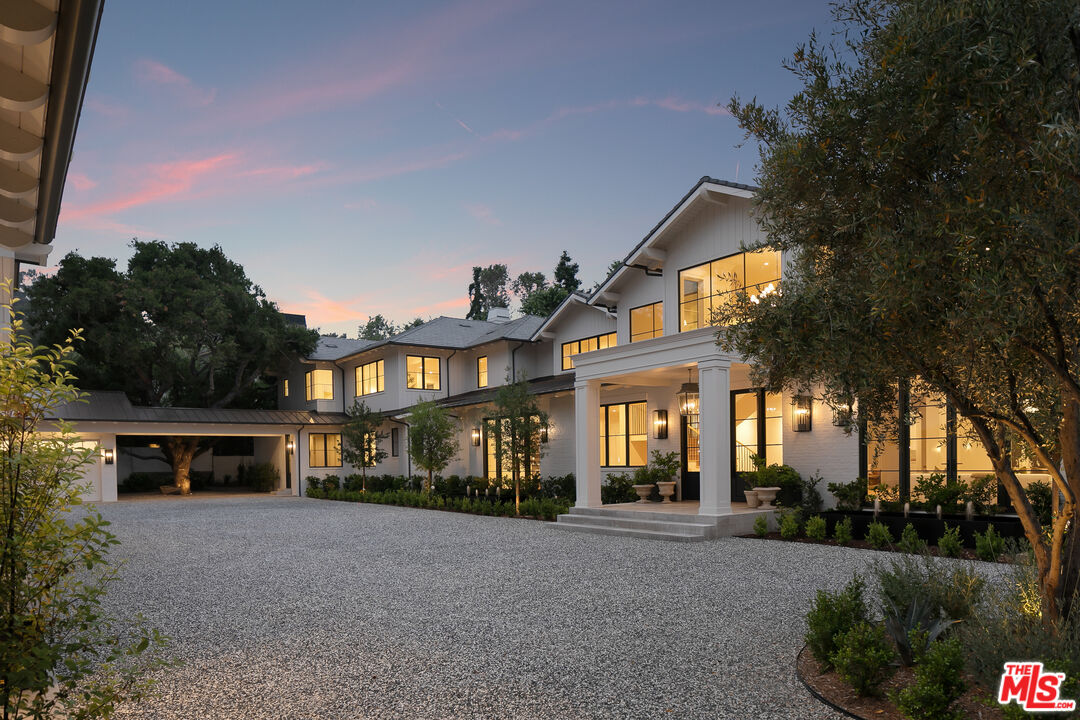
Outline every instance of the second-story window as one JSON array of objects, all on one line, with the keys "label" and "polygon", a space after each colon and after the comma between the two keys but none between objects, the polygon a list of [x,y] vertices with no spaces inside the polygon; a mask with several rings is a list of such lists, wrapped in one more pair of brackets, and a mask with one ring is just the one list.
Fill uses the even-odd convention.
[{"label": "second-story window", "polygon": [[408,389],[431,390],[439,390],[441,386],[441,359],[437,357],[425,357],[408,355],[406,359],[406,385]]},{"label": "second-story window", "polygon": [[663,302],[658,302],[631,309],[630,314],[630,343],[662,336],[663,332]]},{"label": "second-story window", "polygon": [[781,253],[770,249],[746,253],[739,253],[683,270],[679,272],[680,316],[680,332],[698,329],[713,324],[713,311],[734,301],[739,290],[749,293],[751,301],[778,291],[780,285],[781,263]]},{"label": "second-story window", "polygon": [[356,367],[355,372],[356,396],[362,396],[372,394],[384,391],[384,360],[378,360]]},{"label": "second-story window", "polygon": [[316,369],[306,373],[306,401],[333,399],[333,372],[328,369]]},{"label": "second-story window", "polygon": [[487,356],[482,356],[477,359],[477,388],[483,388],[488,386],[488,360]]},{"label": "second-story window", "polygon": [[616,346],[616,332],[605,334],[579,340],[568,342],[562,344],[562,370],[569,370],[574,368],[572,356],[578,354]]}]

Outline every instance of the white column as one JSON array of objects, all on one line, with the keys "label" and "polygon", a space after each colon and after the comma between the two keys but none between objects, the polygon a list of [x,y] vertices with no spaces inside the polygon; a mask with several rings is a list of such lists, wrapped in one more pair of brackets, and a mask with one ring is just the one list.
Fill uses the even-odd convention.
[{"label": "white column", "polygon": [[602,505],[601,488],[599,436],[599,406],[600,384],[598,380],[575,381],[575,443],[576,507],[598,507]]},{"label": "white column", "polygon": [[698,362],[700,406],[700,499],[699,514],[713,516],[731,514],[731,443],[729,362],[717,359]]}]

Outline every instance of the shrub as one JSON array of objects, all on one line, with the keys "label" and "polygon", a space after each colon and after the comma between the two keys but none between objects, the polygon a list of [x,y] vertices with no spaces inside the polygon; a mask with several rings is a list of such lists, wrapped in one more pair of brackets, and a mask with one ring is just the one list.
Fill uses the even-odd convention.
[{"label": "shrub", "polygon": [[799,506],[805,515],[821,512],[823,504],[823,499],[819,489],[822,479],[820,475],[816,473],[809,478],[801,481],[801,499]]},{"label": "shrub", "polygon": [[806,536],[811,539],[821,541],[827,537],[827,523],[823,517],[816,515],[807,520],[805,528]]},{"label": "shrub", "polygon": [[305,483],[308,490],[317,490],[321,489],[321,477],[310,475],[305,478]]},{"label": "shrub", "polygon": [[950,528],[946,522],[944,534],[938,539],[937,546],[940,555],[947,557],[960,557],[962,550],[962,542],[960,536],[960,530],[958,526]]},{"label": "shrub", "polygon": [[619,473],[612,473],[607,475],[606,482],[601,488],[601,499],[603,504],[609,504],[633,502],[637,500],[638,496],[632,487],[634,483],[629,474]]},{"label": "shrub", "polygon": [[272,463],[261,463],[252,466],[248,469],[245,477],[247,482],[255,492],[269,492],[275,489],[279,483],[280,477],[277,469]]},{"label": "shrub", "polygon": [[363,475],[359,473],[352,473],[345,477],[344,482],[344,488],[351,491],[359,491],[363,490],[365,484]]},{"label": "shrub", "polygon": [[961,479],[957,478],[950,481],[944,473],[933,473],[928,476],[919,476],[915,483],[914,494],[921,498],[924,506],[931,510],[935,509],[939,505],[947,512],[955,511],[958,505],[963,503],[968,493],[968,485]]},{"label": "shrub", "polygon": [[964,503],[971,501],[978,512],[985,513],[996,507],[998,492],[998,480],[992,473],[973,477],[969,483],[967,491],[962,499]]},{"label": "shrub", "polygon": [[1031,483],[1026,490],[1027,497],[1039,519],[1040,523],[1045,526],[1051,522],[1052,516],[1054,491],[1050,483],[1039,480]]},{"label": "shrub", "polygon": [[823,590],[818,591],[814,602],[806,617],[807,625],[806,642],[812,654],[824,668],[832,667],[832,655],[837,650],[839,637],[860,623],[868,620],[868,610],[864,599],[865,583],[857,573],[843,590],[835,595]]},{"label": "shrub", "polygon": [[131,474],[121,482],[118,488],[118,492],[122,493],[137,492],[148,492],[152,491],[156,492],[161,485],[167,485],[173,483],[174,478],[172,472],[136,472]]},{"label": "shrub", "polygon": [[913,554],[925,554],[927,551],[927,544],[919,536],[917,531],[912,523],[908,523],[904,528],[900,539],[896,546],[902,551]]},{"label": "shrub", "polygon": [[851,517],[846,517],[835,524],[833,537],[839,545],[847,545],[853,540],[853,529]]},{"label": "shrub", "polygon": [[867,478],[858,478],[850,483],[828,483],[827,490],[836,498],[838,510],[859,510],[865,504],[867,497]]},{"label": "shrub", "polygon": [[550,476],[542,480],[540,484],[539,492],[543,497],[564,499],[573,502],[576,498],[576,479],[573,473],[562,476]]},{"label": "shrub", "polygon": [[893,541],[891,534],[887,526],[880,522],[876,521],[869,524],[865,539],[874,549],[883,549],[891,545]]},{"label": "shrub", "polygon": [[876,563],[872,571],[877,580],[879,593],[884,606],[894,605],[900,613],[906,614],[912,605],[921,601],[928,603],[931,618],[948,618],[954,620],[966,620],[973,616],[983,596],[985,588],[985,580],[970,563],[956,565],[950,568],[937,563],[929,556],[898,555],[891,558],[889,562]]},{"label": "shrub", "polygon": [[905,611],[895,605],[890,599],[886,598],[883,622],[885,630],[892,639],[904,665],[911,666],[939,636],[951,627],[956,622],[940,615],[940,611],[928,597],[918,596],[915,600]]},{"label": "shrub", "polygon": [[780,529],[780,534],[783,539],[790,540],[797,538],[801,528],[797,512],[784,512],[781,516],[779,527]]},{"label": "shrub", "polygon": [[328,491],[335,490],[340,488],[340,478],[336,475],[329,475],[322,479],[322,488]]},{"label": "shrub", "polygon": [[996,531],[992,525],[989,525],[984,533],[975,532],[975,552],[977,557],[981,560],[992,562],[996,562],[1002,554],[1004,550],[1004,540]]},{"label": "shrub", "polygon": [[836,638],[836,649],[830,656],[830,661],[839,676],[853,687],[859,696],[877,695],[880,687],[885,678],[894,654],[887,641],[884,630],[878,625],[863,620],[847,631]]},{"label": "shrub", "polygon": [[768,523],[766,517],[759,515],[754,522],[754,533],[760,538],[766,537],[768,533]]},{"label": "shrub", "polygon": [[950,706],[964,692],[965,684],[962,678],[964,663],[964,651],[958,637],[951,637],[943,641],[932,643],[923,656],[919,658],[915,670],[915,684],[898,692],[894,699],[897,705],[907,716],[916,720],[941,720],[964,717],[959,711],[950,710]]}]

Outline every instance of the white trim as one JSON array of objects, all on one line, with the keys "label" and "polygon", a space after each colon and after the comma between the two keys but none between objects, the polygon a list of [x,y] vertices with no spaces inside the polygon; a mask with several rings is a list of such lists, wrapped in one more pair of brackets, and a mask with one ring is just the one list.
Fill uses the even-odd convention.
[{"label": "white trim", "polygon": [[741,356],[723,352],[716,344],[716,327],[708,327],[695,330],[574,355],[575,380],[600,379],[610,376],[627,374],[639,371],[697,363],[714,361],[719,363],[744,362]]}]

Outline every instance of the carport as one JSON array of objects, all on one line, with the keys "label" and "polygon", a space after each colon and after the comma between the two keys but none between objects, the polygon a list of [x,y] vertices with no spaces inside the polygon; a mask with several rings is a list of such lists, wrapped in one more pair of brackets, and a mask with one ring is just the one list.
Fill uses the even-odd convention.
[{"label": "carport", "polygon": [[250,438],[252,461],[271,463],[279,473],[275,491],[284,495],[298,495],[302,464],[296,449],[306,447],[306,435],[312,432],[337,432],[348,417],[341,413],[252,409],[218,409],[133,406],[123,392],[87,392],[83,401],[69,404],[59,408],[54,419],[69,422],[84,445],[96,448],[96,461],[87,466],[84,473],[89,487],[84,497],[87,501],[112,502],[117,500],[118,480],[137,466],[130,459],[121,463],[118,438],[131,439],[125,445],[138,444],[134,439],[173,436],[192,436],[206,438]]}]

